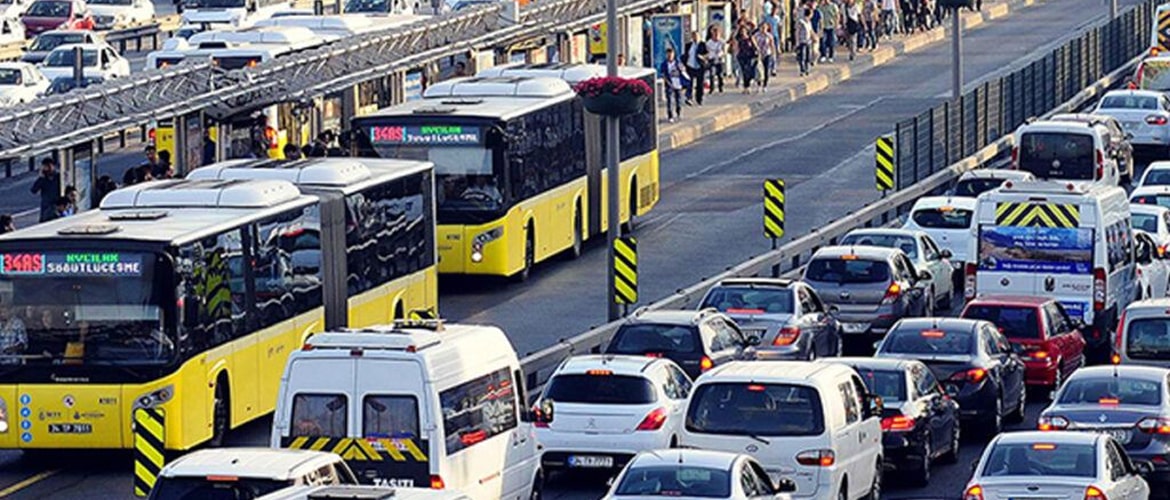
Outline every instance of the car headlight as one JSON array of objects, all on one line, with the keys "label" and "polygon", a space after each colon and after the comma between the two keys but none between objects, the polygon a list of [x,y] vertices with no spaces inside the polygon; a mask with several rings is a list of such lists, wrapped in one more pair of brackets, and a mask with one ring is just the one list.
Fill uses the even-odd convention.
[{"label": "car headlight", "polygon": [[472,251],[470,256],[472,261],[477,263],[483,261],[483,247],[488,243],[502,237],[503,233],[503,227],[497,227],[479,234],[473,238],[472,247]]}]

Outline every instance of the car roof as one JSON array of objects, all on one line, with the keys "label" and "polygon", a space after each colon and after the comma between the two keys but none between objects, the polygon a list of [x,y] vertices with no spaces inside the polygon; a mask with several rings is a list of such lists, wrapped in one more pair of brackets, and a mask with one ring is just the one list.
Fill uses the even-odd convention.
[{"label": "car roof", "polygon": [[1024,171],[1008,169],[977,169],[967,171],[962,174],[959,181],[971,179],[1002,179],[1009,180],[1024,179],[1034,177],[1031,173]]},{"label": "car roof", "polygon": [[997,444],[1030,444],[1042,442],[1061,444],[1094,444],[1101,438],[1100,434],[1089,432],[1065,431],[1018,431],[1016,432],[1006,432],[999,435],[996,441]]},{"label": "car roof", "polygon": [[639,376],[643,375],[646,369],[662,359],[633,355],[625,355],[603,354],[601,355],[580,355],[569,358],[557,369],[557,374],[584,374],[591,370],[601,369],[613,371],[613,375],[630,375]]},{"label": "car roof", "polygon": [[1136,188],[1130,195],[1131,200],[1134,196],[1143,195],[1149,195],[1170,194],[1170,185],[1149,185]]},{"label": "car roof", "polygon": [[977,203],[977,198],[957,196],[930,196],[919,198],[915,203],[912,209],[935,208],[946,206],[952,206],[971,210],[975,210]]},{"label": "car roof", "polygon": [[1112,90],[1107,92],[1103,97],[1107,97],[1120,95],[1125,96],[1154,97],[1159,97],[1163,95],[1162,91],[1135,89],[1120,89],[1116,90]]},{"label": "car roof", "polygon": [[1152,170],[1170,169],[1170,161],[1154,161],[1149,163],[1146,169],[1147,171]]},{"label": "car roof", "polygon": [[903,319],[898,322],[899,328],[914,329],[935,329],[962,330],[967,329],[973,331],[978,324],[985,323],[990,323],[984,320],[980,320],[961,318],[945,318],[937,317],[935,318],[907,318]]},{"label": "car roof", "polygon": [[1023,306],[1039,306],[1053,301],[1054,299],[1050,297],[1031,296],[1021,295],[988,295],[978,297],[970,301],[968,305],[974,304],[979,305]]},{"label": "car roof", "polygon": [[697,383],[738,382],[753,383],[791,383],[808,385],[819,376],[837,374],[844,372],[853,372],[852,368],[839,364],[802,361],[735,361],[717,366],[700,377]]},{"label": "car roof", "polygon": [[36,66],[31,63],[18,61],[4,61],[0,63],[0,69],[16,69],[31,68]]},{"label": "car roof", "polygon": [[846,255],[855,255],[869,259],[889,259],[904,253],[899,249],[862,245],[837,245],[819,248],[812,257],[815,258],[829,258],[840,257]]},{"label": "car roof", "polygon": [[731,465],[740,458],[740,454],[718,451],[695,449],[665,449],[641,452],[630,462],[630,466],[687,465],[714,468],[730,469]]},{"label": "car roof", "polygon": [[714,314],[720,314],[712,309],[710,310],[639,310],[627,318],[626,323],[633,324],[651,324],[658,323],[662,324],[691,325],[696,324],[701,319]]},{"label": "car roof", "polygon": [[1131,213],[1138,213],[1158,215],[1164,212],[1170,211],[1170,208],[1159,205],[1152,204],[1132,203],[1129,205]]},{"label": "car roof", "polygon": [[166,477],[182,477],[218,475],[271,478],[282,480],[292,479],[298,474],[298,470],[308,467],[315,469],[327,464],[338,462],[340,458],[331,453],[319,451],[294,449],[257,448],[233,448],[205,449],[186,454],[167,465],[159,475]]},{"label": "car roof", "polygon": [[1149,299],[1133,302],[1126,308],[1126,311],[1148,309],[1156,309],[1165,310],[1170,309],[1170,298],[1157,298],[1153,299]]},{"label": "car roof", "polygon": [[885,358],[863,357],[839,357],[837,358],[822,358],[817,361],[828,363],[839,363],[851,366],[869,369],[890,370],[903,370],[918,361],[901,358]]},{"label": "car roof", "polygon": [[919,237],[929,235],[924,231],[915,229],[893,228],[862,228],[849,231],[845,236],[858,235],[881,235],[900,236]]},{"label": "car roof", "polygon": [[80,44],[63,44],[53,49],[52,52],[65,51],[73,50],[75,48],[80,48],[84,50],[99,50],[109,46],[101,43],[82,43]]},{"label": "car roof", "polygon": [[731,287],[740,286],[753,287],[790,288],[801,283],[797,280],[778,278],[756,277],[747,277],[745,278],[729,278],[721,281],[715,286],[724,287]]},{"label": "car roof", "polygon": [[1070,380],[1079,378],[1120,376],[1163,383],[1170,374],[1170,370],[1163,368],[1151,366],[1131,365],[1103,365],[1101,366],[1083,367],[1075,371],[1069,376]]}]

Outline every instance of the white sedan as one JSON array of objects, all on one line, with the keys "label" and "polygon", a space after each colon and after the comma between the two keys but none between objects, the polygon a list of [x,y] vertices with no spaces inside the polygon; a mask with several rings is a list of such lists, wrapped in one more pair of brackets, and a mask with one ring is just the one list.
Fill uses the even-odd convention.
[{"label": "white sedan", "polygon": [[1148,204],[1130,203],[1130,209],[1133,229],[1145,231],[1152,237],[1157,245],[1157,252],[1160,256],[1170,249],[1170,209],[1163,206]]},{"label": "white sedan", "polygon": [[1170,98],[1160,91],[1144,90],[1115,90],[1107,93],[1099,102],[1094,114],[1110,116],[1120,121],[1126,132],[1132,135],[1130,142],[1136,146],[1170,146]]},{"label": "white sedan", "polygon": [[790,479],[782,478],[778,481],[773,481],[759,462],[747,455],[692,449],[673,449],[647,452],[637,455],[615,480],[603,500],[681,498],[727,499],[741,500],[768,498],[780,500],[789,500],[791,492],[795,491],[795,483]]},{"label": "white sedan", "polygon": [[12,106],[30,102],[49,89],[49,82],[34,65],[22,62],[0,62],[0,107]]},{"label": "white sedan", "polygon": [[105,44],[73,44],[58,47],[48,54],[41,67],[41,72],[51,80],[61,77],[68,77],[73,75],[74,69],[74,49],[79,47],[82,51],[83,69],[85,77],[99,77],[105,80],[109,80],[129,76],[130,72],[130,62],[121,56],[111,47]]},{"label": "white sedan", "polygon": [[1106,434],[1065,431],[1047,432],[1027,431],[1000,434],[988,444],[974,471],[963,496],[963,500],[986,500],[1028,497],[1033,498],[1065,498],[1111,500],[1146,500],[1150,492],[1149,484],[1140,476],[1141,470],[1149,470],[1150,464],[1146,461],[1136,465],[1117,442]]},{"label": "white sedan", "polygon": [[1134,230],[1135,246],[1135,259],[1137,266],[1136,272],[1140,287],[1139,291],[1140,299],[1157,298],[1165,297],[1170,286],[1170,267],[1163,254],[1159,252],[1159,245],[1149,233],[1141,230]]},{"label": "white sedan", "polygon": [[976,206],[976,198],[957,196],[935,196],[919,198],[912,208],[908,219],[902,227],[906,229],[920,230],[931,236],[938,245],[952,253],[951,262],[955,264],[974,262],[976,251],[974,217]]},{"label": "white sedan", "polygon": [[1136,187],[1157,186],[1170,185],[1170,161],[1154,161],[1149,164],[1146,169]]},{"label": "white sedan", "polygon": [[104,30],[135,24],[147,23],[155,18],[155,10],[153,2],[149,0],[86,0],[94,17],[95,29]]}]

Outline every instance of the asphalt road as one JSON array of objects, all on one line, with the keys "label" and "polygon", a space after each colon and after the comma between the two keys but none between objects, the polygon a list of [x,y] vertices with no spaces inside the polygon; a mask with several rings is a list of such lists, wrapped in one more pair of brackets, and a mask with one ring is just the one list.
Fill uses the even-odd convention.
[{"label": "asphalt road", "polygon": [[[638,226],[642,296],[652,300],[768,249],[760,230],[759,185],[764,177],[783,177],[788,183],[788,228],[791,235],[800,235],[878,197],[872,188],[872,138],[891,129],[892,124],[939,102],[949,91],[949,45],[938,44],[866,73],[844,84],[662,157],[662,203]],[[604,251],[595,241],[583,257],[573,262],[557,261],[539,267],[530,282],[519,285],[444,279],[441,309],[449,319],[499,324],[507,330],[520,353],[532,351],[604,321],[605,280]],[[1098,0],[1063,0],[1029,8],[970,33],[965,39],[966,73],[972,80],[1005,71],[1073,35],[1078,27],[1095,20],[1086,12],[1105,13]],[[0,452],[0,498],[130,498],[130,453],[73,453],[35,462],[16,452]],[[929,488],[914,489],[891,483],[887,497],[958,497],[969,473],[969,464],[983,448],[977,440],[966,444],[959,464],[938,469]],[[558,499],[598,498],[604,490],[604,477],[555,476],[546,495]],[[229,445],[264,445],[271,421],[263,419],[229,435]],[[1040,403],[1032,403],[1026,428],[1034,425]],[[0,188],[0,200],[7,199],[6,189]]]}]

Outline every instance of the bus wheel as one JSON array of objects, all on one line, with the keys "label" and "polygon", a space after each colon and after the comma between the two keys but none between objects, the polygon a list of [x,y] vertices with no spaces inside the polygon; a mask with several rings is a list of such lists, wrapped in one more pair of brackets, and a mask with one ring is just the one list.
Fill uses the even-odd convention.
[{"label": "bus wheel", "polygon": [[218,447],[222,446],[230,425],[229,419],[230,415],[230,394],[226,378],[221,374],[216,383],[213,414],[213,434],[208,443],[208,447]]},{"label": "bus wheel", "polygon": [[582,252],[583,242],[581,234],[582,234],[582,218],[579,208],[575,213],[574,217],[573,234],[573,242],[570,254],[571,259],[579,258]]},{"label": "bus wheel", "polygon": [[527,225],[526,234],[524,261],[523,269],[515,276],[515,281],[520,282],[527,281],[529,277],[535,261],[534,252],[535,254],[535,246],[534,229],[531,222]]},{"label": "bus wheel", "polygon": [[622,225],[622,231],[625,235],[629,235],[633,233],[636,226],[636,216],[638,203],[637,200],[637,192],[636,190],[637,182],[635,178],[631,183],[629,193],[629,216],[627,222]]}]

